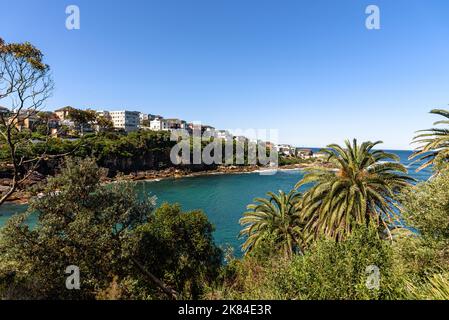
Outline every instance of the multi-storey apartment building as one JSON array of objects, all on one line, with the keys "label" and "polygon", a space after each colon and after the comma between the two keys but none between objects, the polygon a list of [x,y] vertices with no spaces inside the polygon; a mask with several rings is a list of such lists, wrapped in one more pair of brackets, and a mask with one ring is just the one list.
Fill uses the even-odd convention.
[{"label": "multi-storey apartment building", "polygon": [[120,110],[122,111],[102,111],[98,113],[105,115],[113,122],[114,128],[118,129],[122,129],[128,132],[138,130],[140,123],[140,112],[134,111]]}]

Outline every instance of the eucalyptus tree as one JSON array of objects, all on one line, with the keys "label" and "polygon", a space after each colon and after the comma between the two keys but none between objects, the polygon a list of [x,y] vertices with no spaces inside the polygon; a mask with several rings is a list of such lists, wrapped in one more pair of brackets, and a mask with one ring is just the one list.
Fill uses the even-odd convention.
[{"label": "eucalyptus tree", "polygon": [[[94,125],[97,120],[97,115],[96,111],[90,109],[84,110],[78,109],[71,107],[67,107],[69,108],[68,117],[71,120],[79,127],[80,133],[82,135],[84,134],[84,130],[86,126],[90,126]],[[103,119],[99,122],[104,123]]]},{"label": "eucalyptus tree", "polygon": [[[432,165],[436,165],[442,162],[446,162],[449,158],[449,127],[444,128],[434,128],[418,131],[418,135],[414,137],[414,143],[418,145],[414,153],[410,158],[425,162],[416,170],[419,171]],[[442,116],[447,119],[435,122],[434,125],[449,125],[449,111],[440,109],[433,109],[430,113]]]},{"label": "eucalyptus tree", "polygon": [[287,193],[280,191],[277,195],[271,192],[267,193],[268,198],[255,198],[254,203],[247,206],[248,211],[244,213],[239,223],[244,226],[239,235],[247,238],[242,246],[242,250],[248,253],[259,246],[266,240],[273,240],[286,257],[291,257],[296,250],[302,250],[306,242],[304,238],[300,216],[301,212],[300,204],[301,200],[301,194],[294,190]]},{"label": "eucalyptus tree", "polygon": [[397,220],[395,208],[397,204],[397,194],[404,187],[408,186],[414,180],[407,175],[407,169],[400,163],[397,155],[379,150],[372,149],[382,142],[364,142],[360,146],[355,138],[352,143],[348,139],[345,143],[345,147],[335,144],[330,145],[322,151],[328,155],[328,160],[334,165],[334,169],[318,167],[307,168],[303,179],[296,184],[297,189],[306,185],[311,187],[305,193],[301,204],[302,210],[302,218],[306,225],[306,229],[312,234],[314,238],[325,237],[341,240],[347,237],[357,225],[373,223],[380,228],[379,232],[384,232],[391,238],[390,227],[394,225]]},{"label": "eucalyptus tree", "polygon": [[[42,52],[31,44],[27,42],[23,43],[7,43],[0,37],[0,146],[2,150],[2,155],[0,159],[0,169],[10,172],[11,177],[9,185],[0,193],[0,205],[4,203],[13,193],[27,181],[42,161],[48,157],[46,150],[41,154],[30,157],[28,153],[34,144],[29,130],[24,130],[36,119],[39,112],[45,105],[53,90],[53,83],[49,67],[44,61]],[[51,134],[47,132],[47,139]]]}]

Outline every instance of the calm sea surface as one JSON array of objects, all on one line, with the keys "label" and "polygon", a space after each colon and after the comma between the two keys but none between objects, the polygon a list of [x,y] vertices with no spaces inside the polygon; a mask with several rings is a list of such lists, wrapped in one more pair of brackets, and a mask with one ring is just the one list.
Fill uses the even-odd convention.
[{"label": "calm sea surface", "polygon": [[[281,190],[288,191],[304,176],[300,170],[293,171],[280,171],[274,175],[262,175],[255,173],[228,175],[217,175],[165,180],[154,182],[139,182],[136,188],[141,196],[153,195],[157,197],[158,204],[165,202],[180,204],[184,210],[202,209],[216,227],[215,238],[216,243],[220,245],[232,245],[238,254],[241,242],[238,238],[240,227],[238,222],[247,205],[256,197],[262,197],[269,191],[276,191]],[[416,173],[417,164],[413,164],[408,159],[412,151],[394,151],[396,154],[401,158],[401,162],[407,167],[411,176],[420,181],[429,179],[431,173],[429,169]],[[26,205],[18,205],[6,204],[0,207],[0,226],[15,213],[26,210]],[[29,224],[34,224],[37,218],[33,216]]]}]

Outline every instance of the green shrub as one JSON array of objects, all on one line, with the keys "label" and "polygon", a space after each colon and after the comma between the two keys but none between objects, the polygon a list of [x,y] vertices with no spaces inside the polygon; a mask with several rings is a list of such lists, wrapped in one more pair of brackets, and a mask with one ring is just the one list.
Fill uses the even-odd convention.
[{"label": "green shrub", "polygon": [[[401,268],[394,264],[394,258],[392,249],[389,243],[380,239],[376,229],[372,227],[366,228],[362,227],[358,230],[348,239],[341,242],[336,242],[332,240],[322,240],[317,242],[303,255],[296,255],[291,261],[274,256],[262,262],[258,258],[251,256],[240,261],[235,261],[226,268],[227,276],[222,285],[209,293],[208,297],[214,298],[245,299],[339,299],[396,299],[405,297],[405,282]],[[373,266],[377,267],[380,273],[378,289],[366,284],[368,283],[375,286],[373,269],[368,269]]]},{"label": "green shrub", "polygon": [[[99,183],[105,171],[99,169],[91,159],[69,162],[60,175],[49,179],[43,188],[43,195],[32,199],[28,213],[12,217],[0,231],[0,299],[93,299],[97,298],[146,299],[167,299],[168,295],[164,288],[170,287],[183,297],[194,298],[202,292],[202,286],[216,277],[221,261],[221,251],[214,245],[212,235],[213,228],[202,211],[182,212],[179,206],[165,205],[154,211],[154,197],[138,198],[134,183],[122,182],[106,185]],[[80,268],[81,290],[67,290],[65,269],[72,264]],[[37,225],[32,228],[26,223],[26,218],[33,213],[38,215]]]},{"label": "green shrub", "polygon": [[428,278],[426,282],[418,286],[414,285],[413,283],[409,283],[409,287],[410,291],[408,298],[412,299],[423,300],[449,300],[449,276],[448,272],[443,274],[435,274]]},{"label": "green shrub", "polygon": [[[188,212],[183,212],[179,205],[170,205],[165,203],[154,212],[149,223],[143,224],[136,229],[135,236],[136,245],[133,250],[136,258],[140,260],[144,266],[165,283],[173,288],[185,299],[198,298],[202,292],[205,285],[215,280],[218,275],[222,257],[222,251],[214,244],[212,234],[214,228],[204,213],[200,209]],[[150,295],[151,290],[146,289],[141,287],[138,291],[140,296]],[[142,280],[142,276],[135,278]]]},{"label": "green shrub", "polygon": [[[449,269],[449,171],[446,165],[446,168],[440,168],[439,173],[427,181],[418,184],[403,191],[401,202],[402,204],[401,215],[404,220],[404,223],[412,229],[414,233],[405,238],[401,238],[395,241],[394,248],[396,255],[396,260],[404,267],[410,282],[414,288],[425,288],[428,284],[430,279],[439,274],[447,274]],[[417,297],[417,295],[412,295],[412,297]]]}]

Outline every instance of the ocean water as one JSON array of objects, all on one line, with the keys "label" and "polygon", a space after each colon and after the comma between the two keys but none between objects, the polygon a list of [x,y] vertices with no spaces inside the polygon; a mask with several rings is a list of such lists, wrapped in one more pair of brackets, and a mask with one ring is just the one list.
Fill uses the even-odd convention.
[{"label": "ocean water", "polygon": [[[139,182],[136,187],[141,197],[150,196],[156,196],[158,205],[164,202],[179,203],[184,210],[202,209],[207,215],[216,228],[214,235],[215,240],[218,245],[232,245],[235,249],[235,253],[239,255],[242,240],[237,238],[241,227],[238,222],[246,208],[256,197],[263,197],[269,191],[277,192],[279,190],[290,191],[303,176],[303,172],[299,170],[290,170],[286,171],[279,171],[273,175],[262,175],[258,173],[252,173],[225,175],[215,175],[147,182]],[[414,172],[420,164],[414,164],[408,159],[412,151],[389,151],[398,155],[402,163],[409,169],[409,175],[420,181],[427,180],[431,175],[431,170],[424,170],[418,173]],[[0,226],[15,213],[26,210],[26,205],[17,205],[7,204],[0,207]],[[32,217],[29,222],[32,226],[36,221],[36,217]]]}]

